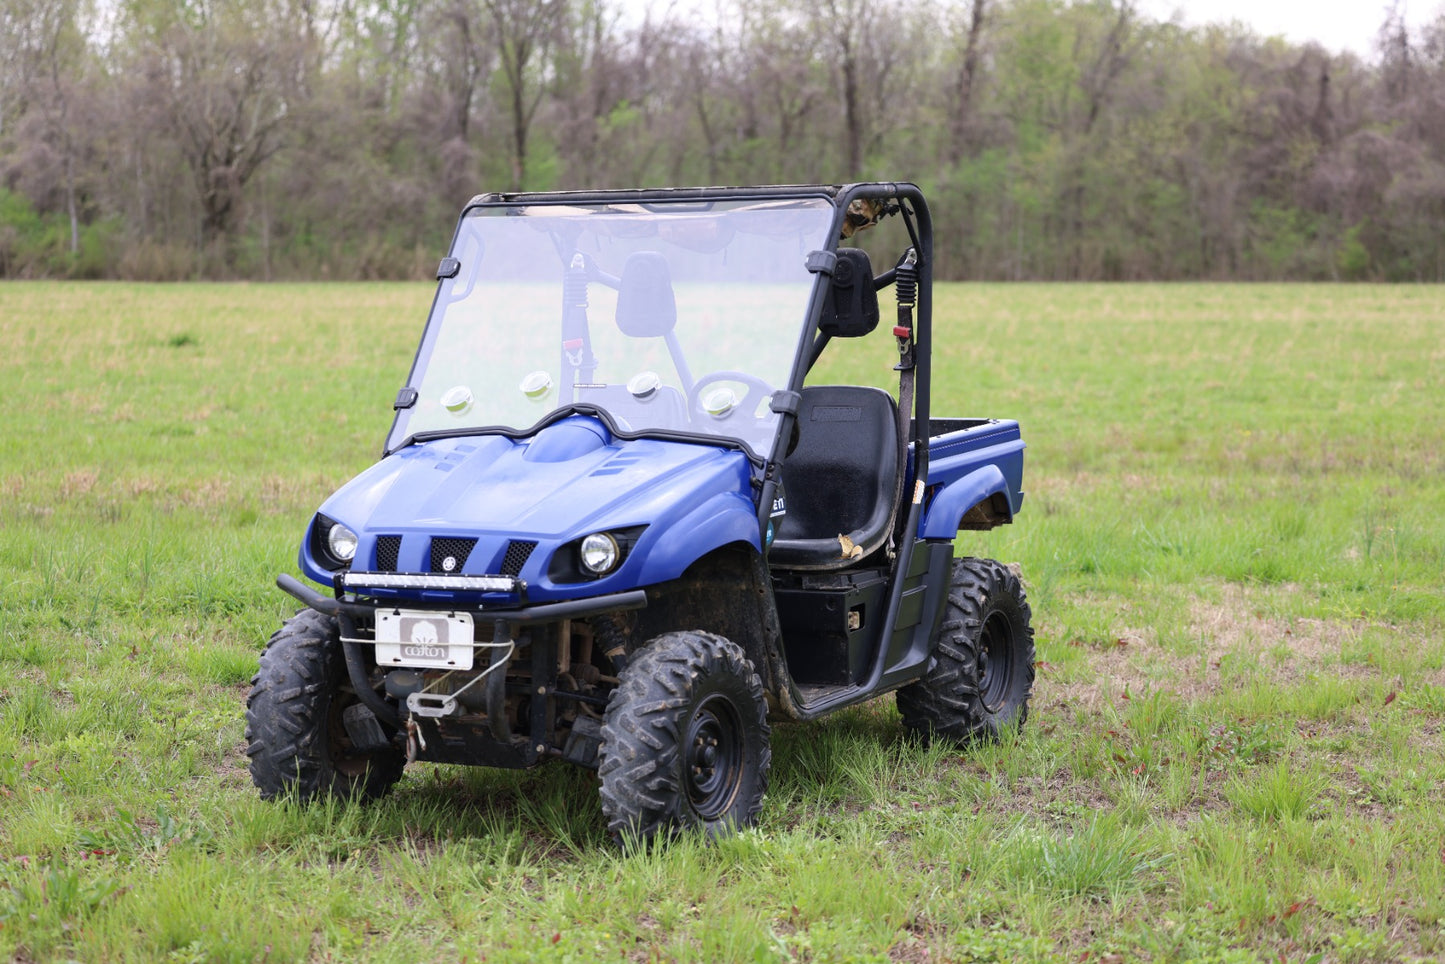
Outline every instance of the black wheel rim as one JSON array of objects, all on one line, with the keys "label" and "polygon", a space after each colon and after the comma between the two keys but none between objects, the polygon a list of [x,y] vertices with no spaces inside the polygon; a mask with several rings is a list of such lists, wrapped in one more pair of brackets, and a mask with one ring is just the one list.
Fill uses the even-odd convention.
[{"label": "black wheel rim", "polygon": [[689,801],[696,814],[703,820],[715,820],[727,812],[736,797],[743,773],[743,752],[740,719],[731,702],[722,695],[712,694],[704,699],[693,712],[687,728],[685,749],[684,776]]},{"label": "black wheel rim", "polygon": [[345,727],[343,713],[347,705],[356,700],[347,700],[347,694],[338,691],[332,698],[326,717],[327,743],[329,754],[329,763],[338,773],[351,778],[357,778],[364,775],[368,762],[365,756],[361,755],[352,747]]},{"label": "black wheel rim", "polygon": [[1006,703],[1011,690],[1015,670],[1009,620],[1004,614],[995,612],[985,621],[981,635],[979,651],[979,689],[981,700],[991,713],[997,713]]},{"label": "black wheel rim", "polygon": [[354,781],[365,777],[369,768],[373,767],[376,761],[377,750],[364,751],[357,749],[352,743],[344,721],[344,711],[359,700],[351,693],[341,690],[333,696],[327,715],[327,743],[330,765],[338,773]]}]

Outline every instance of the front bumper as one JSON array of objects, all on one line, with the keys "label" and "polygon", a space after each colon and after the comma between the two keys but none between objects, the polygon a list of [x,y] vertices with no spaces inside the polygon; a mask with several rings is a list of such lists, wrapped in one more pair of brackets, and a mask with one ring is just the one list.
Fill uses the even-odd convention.
[{"label": "front bumper", "polygon": [[[641,589],[573,600],[498,608],[459,606],[455,603],[438,604],[434,601],[406,601],[407,608],[447,610],[473,609],[490,620],[503,620],[510,623],[535,624],[612,612],[619,612],[646,608],[647,593]],[[362,602],[356,596],[326,597],[288,574],[282,574],[275,580],[278,587],[308,607],[325,615],[370,618],[379,604],[374,601]]]},{"label": "front bumper", "polygon": [[[410,759],[516,768],[533,766],[548,754],[562,757],[591,766],[584,751],[573,752],[571,739],[554,747],[546,700],[532,700],[521,730],[513,733],[506,722],[508,691],[505,666],[512,656],[510,650],[486,683],[484,716],[479,720],[412,712],[378,693],[374,659],[363,651],[364,640],[356,638],[355,623],[373,621],[379,608],[388,609],[398,602],[409,610],[468,611],[493,624],[492,642],[514,639],[524,626],[644,608],[649,600],[643,589],[567,601],[493,608],[477,603],[462,606],[454,601],[377,599],[345,593],[336,598],[326,596],[284,573],[276,578],[277,586],[316,612],[336,618],[348,676],[359,699],[400,740],[405,739]],[[540,645],[531,646],[530,686],[540,686],[540,692],[556,691],[555,653]],[[596,746],[597,734],[592,733],[590,745]],[[588,739],[575,741],[585,749]]]}]

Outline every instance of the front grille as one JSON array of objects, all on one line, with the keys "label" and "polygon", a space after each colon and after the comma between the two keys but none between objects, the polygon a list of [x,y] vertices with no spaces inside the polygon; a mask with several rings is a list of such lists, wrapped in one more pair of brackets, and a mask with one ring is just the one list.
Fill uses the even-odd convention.
[{"label": "front grille", "polygon": [[505,553],[501,569],[502,574],[514,576],[518,575],[538,543],[534,541],[515,540],[510,542]]},{"label": "front grille", "polygon": [[377,537],[376,550],[376,570],[386,572],[394,572],[397,568],[401,536],[397,535],[385,535]]},{"label": "front grille", "polygon": [[[434,538],[431,543],[430,571],[436,573],[458,573],[462,571],[469,555],[478,540],[474,538],[448,538]],[[453,564],[449,568],[445,562],[450,558]]]}]

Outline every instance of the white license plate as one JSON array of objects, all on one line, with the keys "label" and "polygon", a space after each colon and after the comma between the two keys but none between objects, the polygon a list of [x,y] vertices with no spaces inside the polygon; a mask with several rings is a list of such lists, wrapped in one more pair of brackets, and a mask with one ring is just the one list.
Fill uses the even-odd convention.
[{"label": "white license plate", "polygon": [[470,614],[398,610],[377,610],[375,630],[375,655],[378,666],[400,666],[471,670],[474,658],[474,625]]}]

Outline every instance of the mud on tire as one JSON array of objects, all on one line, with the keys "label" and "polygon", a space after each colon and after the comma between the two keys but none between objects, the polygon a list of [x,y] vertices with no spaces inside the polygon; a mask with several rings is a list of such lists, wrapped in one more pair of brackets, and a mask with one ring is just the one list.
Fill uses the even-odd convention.
[{"label": "mud on tire", "polygon": [[599,767],[602,807],[612,835],[625,846],[668,836],[680,829],[699,828],[711,838],[757,822],[767,784],[771,755],[763,689],[758,674],[739,646],[720,636],[702,632],[676,632],[656,637],[634,656],[623,672],[606,710]]},{"label": "mud on tire", "polygon": [[252,779],[266,800],[293,793],[303,802],[323,795],[372,799],[384,795],[399,779],[406,761],[402,750],[394,746],[362,752],[353,748],[341,715],[346,708],[358,701],[348,684],[336,620],[311,610],[302,610],[272,636],[263,654],[247,702],[245,735]]},{"label": "mud on tire", "polygon": [[951,585],[930,668],[921,680],[897,691],[897,703],[906,729],[926,740],[938,737],[962,744],[981,739],[994,739],[1007,727],[1024,725],[1035,675],[1035,653],[1030,609],[1018,576],[993,559],[954,559]]}]

